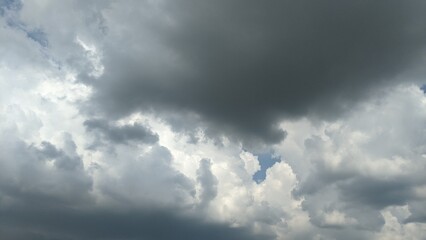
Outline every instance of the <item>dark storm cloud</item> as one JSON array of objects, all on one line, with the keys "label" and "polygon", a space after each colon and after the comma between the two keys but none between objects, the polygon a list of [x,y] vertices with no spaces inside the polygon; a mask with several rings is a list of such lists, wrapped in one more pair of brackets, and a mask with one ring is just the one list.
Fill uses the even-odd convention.
[{"label": "dark storm cloud", "polygon": [[114,125],[107,121],[102,119],[92,119],[84,121],[84,124],[87,130],[99,134],[102,138],[115,143],[125,144],[132,141],[144,143],[149,144],[153,144],[157,142],[159,138],[157,134],[153,132],[147,127],[137,123],[127,125],[119,126]]},{"label": "dark storm cloud", "polygon": [[[164,116],[171,112],[183,114],[192,113],[199,117],[194,121],[206,123],[209,135],[225,134],[247,139],[259,138],[272,144],[283,139],[286,133],[277,129],[276,121],[283,117],[291,118],[309,115],[325,119],[334,118],[362,99],[374,93],[375,89],[385,84],[395,83],[398,75],[416,67],[426,44],[426,3],[422,1],[340,1],[336,0],[318,1],[204,1],[180,0],[167,2],[162,6],[164,14],[144,16],[136,12],[129,11],[126,19],[107,18],[106,22],[113,25],[110,29],[110,41],[104,48],[105,73],[101,81],[93,82],[96,90],[93,100],[106,112],[115,116],[122,116],[138,110],[149,110]],[[114,26],[121,30],[114,35]],[[187,128],[194,129],[192,121]]]},{"label": "dark storm cloud", "polygon": [[129,211],[101,209],[96,208],[86,209],[59,208],[47,209],[31,208],[31,205],[19,208],[1,208],[0,211],[1,216],[0,221],[0,237],[8,237],[15,240],[22,239],[67,239],[71,240],[80,239],[102,239],[143,240],[197,239],[214,240],[212,239],[236,240],[272,239],[271,237],[265,236],[253,235],[248,229],[242,228],[232,228],[223,224],[207,223],[199,219],[179,216],[176,210],[135,210]]}]

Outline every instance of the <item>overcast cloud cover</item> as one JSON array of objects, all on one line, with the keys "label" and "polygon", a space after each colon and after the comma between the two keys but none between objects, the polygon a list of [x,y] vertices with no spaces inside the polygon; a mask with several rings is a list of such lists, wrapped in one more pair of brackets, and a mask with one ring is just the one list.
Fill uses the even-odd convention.
[{"label": "overcast cloud cover", "polygon": [[79,239],[144,240],[187,239],[261,240],[396,239],[426,240],[426,99],[423,86],[426,82],[426,1],[420,0],[322,0],[277,1],[233,0],[64,0],[0,0],[0,239],[75,240]]}]

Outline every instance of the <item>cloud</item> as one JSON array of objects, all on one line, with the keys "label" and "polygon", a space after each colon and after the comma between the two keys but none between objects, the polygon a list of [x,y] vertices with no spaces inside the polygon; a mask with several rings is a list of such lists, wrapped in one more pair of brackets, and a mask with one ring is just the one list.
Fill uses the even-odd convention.
[{"label": "cloud", "polygon": [[200,183],[201,187],[201,192],[199,197],[200,199],[199,207],[203,208],[207,205],[208,205],[210,201],[216,197],[217,193],[217,178],[212,174],[211,169],[211,161],[208,159],[203,159],[200,161],[200,165],[197,171],[197,181]]},{"label": "cloud", "polygon": [[86,129],[90,132],[94,132],[97,137],[97,143],[104,139],[113,143],[118,144],[126,144],[130,142],[136,142],[148,144],[153,144],[157,142],[159,137],[158,135],[152,132],[149,128],[138,123],[127,125],[119,126],[112,124],[105,120],[101,119],[89,119],[84,122]]},{"label": "cloud", "polygon": [[26,239],[30,237],[34,239],[123,239],[127,240],[134,239],[160,240],[171,239],[212,239],[239,240],[272,239],[267,236],[261,236],[252,235],[248,229],[242,228],[231,228],[223,224],[211,223],[204,222],[194,218],[180,216],[172,210],[152,210],[112,211],[108,209],[48,209],[26,208],[20,209],[16,208],[14,209],[2,209],[0,212],[4,217],[0,221],[0,229],[10,225],[21,229],[12,231],[6,228],[9,232],[9,234],[0,233],[2,237],[10,237],[10,239]]},{"label": "cloud", "polygon": [[181,117],[196,116],[185,120],[190,122],[186,128],[193,129],[194,125],[206,128],[206,132],[213,137],[224,134],[247,142],[251,139],[262,140],[268,143],[277,143],[285,137],[285,133],[276,125],[281,118],[294,118],[308,115],[321,119],[334,119],[350,109],[360,101],[374,94],[376,89],[401,81],[401,75],[407,73],[413,74],[421,59],[426,35],[423,28],[425,4],[420,1],[369,1],[345,2],[329,0],[324,2],[306,1],[282,1],[278,3],[262,3],[255,1],[220,1],[209,3],[183,0],[179,1],[166,1],[156,4],[143,1],[136,7],[124,4],[111,4],[112,10],[103,15],[110,28],[105,43],[102,47],[105,72],[100,81],[91,81],[91,85],[96,89],[91,101],[101,112],[117,117],[140,111],[153,112],[164,118],[171,113],[178,113]]},{"label": "cloud", "polygon": [[140,206],[144,207],[155,206],[168,207],[166,206],[191,207],[193,204],[195,192],[194,187],[194,182],[172,166],[174,158],[166,147],[158,146],[153,146],[144,150],[125,146],[122,148],[116,148],[116,151],[112,153],[102,151],[101,159],[97,163],[98,167],[95,171],[97,181],[96,186],[99,191],[99,193],[106,202],[121,205],[124,201],[130,206]]},{"label": "cloud", "polygon": [[[1,172],[0,197],[1,201],[0,208],[7,209],[10,205],[25,206],[31,206],[35,208],[53,208],[72,203],[75,207],[82,203],[91,201],[92,178],[84,171],[82,160],[71,147],[71,151],[69,153],[66,148],[60,149],[48,142],[43,142],[40,146],[28,145],[21,140],[9,136],[9,140],[3,137],[8,132],[2,132],[0,148],[3,154],[0,160]],[[68,135],[65,135],[65,144],[72,145],[75,144]]]},{"label": "cloud", "polygon": [[[11,239],[152,239],[165,239],[273,239],[269,236],[253,234],[247,227],[230,227],[226,224],[206,221],[196,215],[188,216],[181,207],[179,196],[188,191],[191,192],[192,182],[170,167],[171,156],[165,147],[155,147],[139,159],[127,160],[122,164],[107,165],[107,161],[96,170],[96,176],[84,169],[82,160],[76,153],[76,146],[70,134],[63,134],[64,147],[60,148],[49,142],[43,141],[40,145],[28,144],[18,139],[1,135],[0,149],[2,153],[0,160],[0,214],[3,216],[0,221],[0,237]],[[210,163],[204,159],[200,168],[200,182],[203,187],[203,200],[208,201],[213,197],[214,177],[210,171]],[[108,170],[111,166],[114,176],[108,174]],[[104,198],[112,198],[119,202],[109,201]],[[101,197],[97,192],[102,191]]]},{"label": "cloud", "polygon": [[[401,86],[384,95],[378,96],[376,101],[367,103],[344,118],[337,122],[325,123],[314,133],[308,129],[308,135],[294,131],[303,126],[288,129],[289,137],[286,148],[297,142],[302,149],[302,155],[296,156],[291,148],[282,153],[287,160],[299,177],[300,184],[293,190],[294,196],[302,199],[302,208],[309,213],[311,223],[320,228],[343,229],[340,231],[349,231],[349,229],[358,229],[363,231],[350,233],[354,236],[361,236],[367,234],[365,238],[370,239],[368,232],[381,232],[386,223],[384,218],[386,210],[392,207],[410,207],[409,213],[404,215],[397,215],[400,222],[422,222],[424,209],[418,204],[424,200],[424,188],[426,180],[420,170],[424,165],[425,138],[423,134],[425,113],[423,92],[417,86]],[[326,235],[334,236],[331,231]]]},{"label": "cloud", "polygon": [[[0,1],[0,146],[0,238],[13,239],[233,239],[421,239],[426,226],[425,130],[426,111],[424,86],[425,4],[421,1],[296,1],[264,2],[239,0],[207,2],[189,0],[139,1],[118,2],[114,1]],[[258,153],[274,153],[272,158]],[[254,181],[261,175],[262,181]]]},{"label": "cloud", "polygon": [[[256,234],[246,227],[231,227],[227,224],[204,219],[198,212],[190,213],[186,211],[189,198],[194,198],[193,182],[171,166],[172,156],[166,147],[151,146],[149,150],[137,158],[132,145],[117,147],[116,153],[104,152],[103,161],[98,165],[85,166],[71,135],[67,133],[61,134],[62,144],[57,145],[46,141],[28,144],[17,137],[21,134],[10,126],[4,125],[0,135],[0,149],[2,153],[0,160],[0,214],[4,217],[0,218],[0,237],[10,239],[125,239],[170,239],[174,238],[199,239],[272,239],[270,235]],[[203,159],[200,169],[200,184],[204,187],[201,194],[206,204],[213,196],[215,178],[210,171],[210,163]],[[126,154],[135,159],[126,159]],[[114,159],[119,157],[120,163]]]}]

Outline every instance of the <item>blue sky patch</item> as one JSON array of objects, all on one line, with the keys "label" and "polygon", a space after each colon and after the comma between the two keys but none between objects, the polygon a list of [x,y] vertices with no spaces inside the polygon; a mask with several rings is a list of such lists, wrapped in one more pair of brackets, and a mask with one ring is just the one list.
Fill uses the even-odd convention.
[{"label": "blue sky patch", "polygon": [[253,175],[253,179],[256,183],[260,183],[265,180],[266,176],[266,171],[276,163],[281,161],[281,160],[280,156],[276,156],[271,153],[263,153],[259,154],[255,154],[258,158],[259,163],[261,167],[262,168]]}]

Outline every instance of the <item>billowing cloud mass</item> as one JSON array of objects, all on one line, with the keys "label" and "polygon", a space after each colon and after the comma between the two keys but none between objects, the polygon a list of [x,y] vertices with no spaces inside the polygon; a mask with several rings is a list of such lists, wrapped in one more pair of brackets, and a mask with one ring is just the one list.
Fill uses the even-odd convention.
[{"label": "billowing cloud mass", "polygon": [[32,1],[0,0],[0,239],[30,239],[141,239],[152,240],[175,239],[274,239],[278,240],[321,239],[423,239],[426,228],[426,100],[425,92],[426,2],[420,0],[394,1],[342,1],[334,0],[268,1],[236,0],[201,1],[191,0],[130,1],[36,0]]}]

